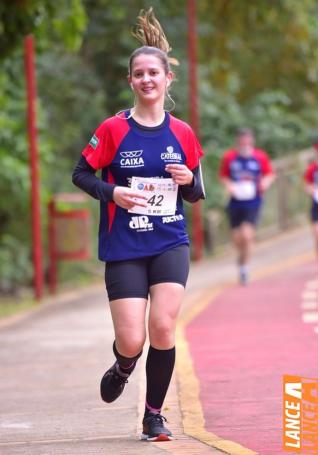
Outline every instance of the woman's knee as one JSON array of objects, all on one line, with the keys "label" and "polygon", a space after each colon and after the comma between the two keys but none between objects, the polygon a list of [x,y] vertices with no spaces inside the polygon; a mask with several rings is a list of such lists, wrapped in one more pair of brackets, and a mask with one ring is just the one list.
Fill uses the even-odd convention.
[{"label": "woman's knee", "polygon": [[133,357],[137,355],[143,348],[146,338],[146,334],[136,334],[138,333],[133,334],[129,332],[124,332],[117,331],[115,338],[116,348],[120,354],[126,357]]},{"label": "woman's knee", "polygon": [[149,332],[150,342],[155,341],[156,344],[171,344],[171,341],[174,340],[175,330],[175,320],[170,318],[163,319],[159,319],[155,320],[149,322]]}]

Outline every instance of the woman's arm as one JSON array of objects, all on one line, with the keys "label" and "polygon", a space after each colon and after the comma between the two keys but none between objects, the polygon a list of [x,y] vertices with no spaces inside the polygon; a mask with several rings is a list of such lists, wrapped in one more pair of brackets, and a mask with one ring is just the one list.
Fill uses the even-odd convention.
[{"label": "woman's arm", "polygon": [[95,175],[96,171],[86,160],[85,157],[81,156],[78,162],[73,171],[72,177],[72,181],[74,185],[75,185],[90,195],[94,198],[100,200],[104,202],[109,202],[113,201],[113,195],[114,189],[116,185],[104,182]]},{"label": "woman's arm", "polygon": [[130,188],[119,186],[102,181],[95,175],[96,171],[87,161],[85,157],[81,156],[72,174],[72,180],[75,185],[96,199],[106,202],[114,202],[120,207],[128,210],[136,205],[144,207],[146,206],[146,197],[139,192],[133,191]]},{"label": "woman's arm", "polygon": [[201,199],[205,199],[205,193],[200,164],[195,168],[191,171],[186,165],[174,164],[168,164],[165,168],[166,171],[170,173],[172,178],[174,182],[178,184],[181,192],[182,198],[189,202],[195,202]]},{"label": "woman's arm", "polygon": [[204,199],[206,198],[203,180],[202,175],[201,167],[200,165],[192,170],[193,178],[192,183],[188,185],[180,185],[180,191],[183,199],[189,202],[194,203],[200,199]]}]

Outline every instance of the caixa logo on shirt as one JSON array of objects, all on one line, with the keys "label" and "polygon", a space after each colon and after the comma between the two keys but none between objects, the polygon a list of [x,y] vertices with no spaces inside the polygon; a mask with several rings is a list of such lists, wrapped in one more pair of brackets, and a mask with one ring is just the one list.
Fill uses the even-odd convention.
[{"label": "caixa logo on shirt", "polygon": [[174,152],[174,150],[173,146],[170,146],[166,147],[166,152],[161,153],[161,159],[165,162],[178,162],[182,161],[182,157],[180,153],[178,153]]},{"label": "caixa logo on shirt", "polygon": [[130,228],[135,230],[138,232],[148,231],[152,231],[153,229],[153,223],[149,223],[149,219],[147,216],[143,215],[141,216],[134,216],[132,217],[130,223],[129,221],[129,226]]},{"label": "caixa logo on shirt", "polygon": [[120,152],[121,159],[120,160],[120,166],[126,168],[133,168],[140,167],[144,166],[144,161],[142,157],[143,150],[136,150],[134,151],[126,151]]}]

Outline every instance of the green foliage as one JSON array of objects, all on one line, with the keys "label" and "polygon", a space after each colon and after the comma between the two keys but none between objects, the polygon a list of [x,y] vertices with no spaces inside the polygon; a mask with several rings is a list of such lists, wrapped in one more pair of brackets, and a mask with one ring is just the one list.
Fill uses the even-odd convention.
[{"label": "green foliage", "polygon": [[2,59],[10,54],[20,43],[23,37],[28,34],[31,33],[35,26],[36,22],[40,17],[40,2],[33,1],[31,2],[13,1],[9,2],[0,2],[0,58]]},{"label": "green foliage", "polygon": [[[0,287],[6,289],[27,278],[28,263],[25,259],[28,252],[29,200],[28,196],[29,190],[29,178],[27,165],[25,127],[25,108],[23,82],[20,77],[21,71],[21,62],[19,58],[3,62],[6,71],[2,73],[0,80],[0,158],[1,162],[0,173],[0,191],[2,195],[10,195],[10,197],[0,197]],[[24,220],[25,224],[22,228],[20,220]]]},{"label": "green foliage", "polygon": [[307,0],[300,2],[296,0],[283,0],[272,2],[265,0],[250,2],[219,0],[212,2],[204,0],[198,2],[199,16],[204,26],[204,33],[200,41],[200,49],[201,61],[207,62],[206,66],[209,71],[209,78],[215,87],[235,93],[238,100],[243,102],[265,90],[281,91],[287,95],[292,102],[293,106],[298,109],[305,103],[316,104],[317,94],[318,32],[318,6],[316,0]]},{"label": "green foliage", "polygon": [[0,2],[0,59],[7,57],[18,47],[22,46],[23,38],[28,34],[35,33],[40,42],[42,49],[50,47],[52,42],[60,42],[69,50],[78,50],[81,44],[82,38],[82,34],[86,26],[86,14],[81,0],[71,0],[67,3],[63,0],[56,0],[53,2],[49,0],[12,0],[11,2]]},{"label": "green foliage", "polygon": [[15,295],[13,296],[0,297],[0,319],[9,317],[18,313],[26,311],[36,305],[40,303],[27,295],[25,296]]},{"label": "green foliage", "polygon": [[[54,40],[55,46],[61,50],[69,49],[69,53],[77,49],[81,43],[83,27],[85,26],[86,16],[81,1],[73,0],[67,9],[64,1],[50,2],[37,1],[21,2],[13,2],[0,5],[0,55],[2,70],[0,77],[0,157],[1,161],[0,176],[0,190],[2,195],[9,194],[10,198],[1,197],[0,205],[0,289],[8,291],[22,283],[26,284],[30,283],[32,268],[30,256],[30,183],[28,159],[28,147],[26,131],[26,101],[23,59],[23,36],[33,31],[36,33],[39,53],[36,60],[39,66],[37,74],[41,93],[42,81],[47,73],[45,64],[48,60],[54,64],[49,43]],[[50,181],[56,188],[57,182],[50,178],[50,166],[54,165],[56,148],[61,146],[61,137],[59,141],[50,135],[50,114],[45,106],[46,98],[40,94],[37,110],[42,183],[41,200],[45,203],[49,197]],[[74,79],[64,86],[72,94],[71,101],[78,96],[69,89],[73,88]],[[62,117],[63,106],[62,101],[59,106],[59,112],[52,121]],[[60,84],[55,87],[57,94],[63,88]],[[59,73],[61,81],[63,68],[61,64]],[[63,123],[69,125],[67,114]],[[75,133],[71,137],[73,147]],[[43,58],[43,65],[39,64]],[[65,131],[67,138],[69,132]]]},{"label": "green foliage", "polygon": [[18,238],[19,234],[15,235],[10,231],[10,234],[6,234],[1,237],[0,252],[0,289],[5,292],[9,292],[16,291],[18,286],[22,284],[29,284],[32,277],[32,269],[30,265],[29,250],[27,246],[27,239],[24,239],[24,242]]}]

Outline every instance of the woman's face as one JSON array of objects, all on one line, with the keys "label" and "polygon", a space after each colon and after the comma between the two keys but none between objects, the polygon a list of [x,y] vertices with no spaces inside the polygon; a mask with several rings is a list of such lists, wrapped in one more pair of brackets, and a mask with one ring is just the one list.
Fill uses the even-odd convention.
[{"label": "woman's face", "polygon": [[165,91],[172,81],[173,74],[171,71],[166,75],[163,64],[160,59],[156,55],[141,54],[133,59],[131,75],[128,76],[128,80],[137,97],[138,102],[145,104],[152,104],[159,101],[163,103],[165,95]]}]

